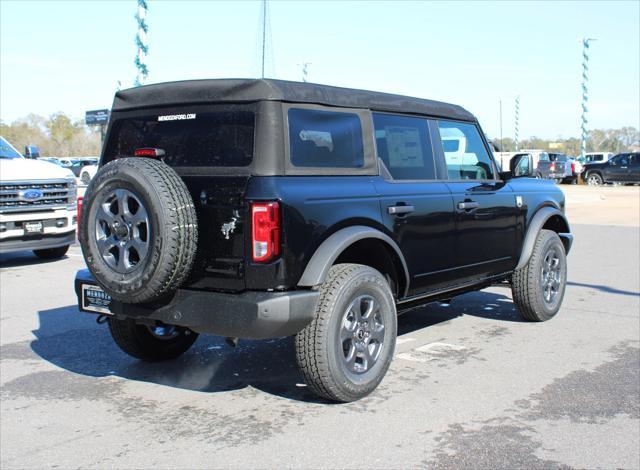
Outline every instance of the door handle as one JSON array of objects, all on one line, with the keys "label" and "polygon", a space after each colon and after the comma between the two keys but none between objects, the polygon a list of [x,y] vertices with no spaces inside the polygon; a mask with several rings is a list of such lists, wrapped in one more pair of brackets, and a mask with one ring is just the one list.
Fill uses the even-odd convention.
[{"label": "door handle", "polygon": [[478,202],[472,201],[465,201],[463,202],[459,202],[457,206],[459,210],[471,210],[479,208],[480,204]]},{"label": "door handle", "polygon": [[396,215],[405,214],[409,213],[414,212],[415,208],[411,205],[397,205],[395,206],[389,206],[388,209],[388,213],[392,215]]}]

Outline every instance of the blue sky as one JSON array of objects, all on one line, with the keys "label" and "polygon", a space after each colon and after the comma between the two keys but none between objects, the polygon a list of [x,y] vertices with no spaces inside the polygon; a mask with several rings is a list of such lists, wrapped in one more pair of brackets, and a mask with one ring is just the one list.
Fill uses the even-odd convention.
[{"label": "blue sky", "polygon": [[[310,62],[309,77],[313,82],[419,96],[460,104],[476,114],[488,135],[499,136],[499,100],[503,102],[503,136],[513,136],[514,98],[521,95],[520,137],[579,136],[580,116],[581,37],[597,37],[591,48],[590,121],[591,128],[640,127],[640,2],[407,2],[269,1],[271,37],[266,76],[283,79],[301,80],[301,62]],[[47,115],[61,110],[79,119],[87,109],[109,108],[118,82],[129,88],[135,77],[135,0],[89,1],[56,1],[0,0],[0,119],[10,122],[31,112]],[[259,74],[259,47],[260,1],[172,1],[149,0],[149,83],[193,78],[254,77]]]}]

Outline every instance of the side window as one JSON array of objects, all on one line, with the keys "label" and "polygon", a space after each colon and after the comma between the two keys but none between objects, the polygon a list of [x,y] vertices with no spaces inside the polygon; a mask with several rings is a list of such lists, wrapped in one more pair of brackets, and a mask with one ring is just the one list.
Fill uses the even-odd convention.
[{"label": "side window", "polygon": [[479,180],[494,179],[494,173],[492,161],[483,142],[477,127],[473,124],[451,121],[438,121],[439,130],[446,162],[449,180]]},{"label": "side window", "polygon": [[297,108],[290,108],[288,114],[290,156],[292,165],[299,167],[348,168],[362,168],[364,164],[364,155],[362,131],[360,120],[357,114]]},{"label": "side window", "polygon": [[373,118],[376,141],[377,155],[382,160],[394,179],[401,180],[435,179],[435,167],[428,127],[428,123],[426,119],[396,115],[378,113],[374,113]]},{"label": "side window", "polygon": [[610,160],[610,163],[614,166],[628,166],[629,163],[629,159],[627,155],[620,155]]}]

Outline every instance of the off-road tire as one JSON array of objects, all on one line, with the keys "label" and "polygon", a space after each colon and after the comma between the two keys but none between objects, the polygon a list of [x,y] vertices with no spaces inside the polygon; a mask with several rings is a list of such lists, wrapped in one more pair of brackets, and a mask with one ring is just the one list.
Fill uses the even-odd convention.
[{"label": "off-road tire", "polygon": [[40,259],[49,260],[61,258],[67,253],[70,245],[60,247],[45,249],[33,250],[34,254]]},{"label": "off-road tire", "polygon": [[[542,229],[538,235],[531,257],[526,265],[520,269],[516,270],[512,276],[512,293],[514,302],[523,317],[528,320],[540,322],[548,320],[555,316],[561,306],[566,286],[566,256],[563,245],[558,235],[550,230]],[[543,289],[541,279],[544,260],[548,252],[553,249],[559,254],[561,270],[561,286],[558,290],[556,301],[551,305],[547,304],[543,297]]]},{"label": "off-road tire", "polygon": [[[355,264],[338,264],[331,268],[325,281],[320,288],[320,296],[313,321],[295,337],[295,346],[298,366],[310,390],[320,397],[339,402],[351,402],[364,397],[369,394],[379,385],[387,371],[393,357],[397,332],[397,316],[394,299],[389,284],[381,273],[371,267]],[[372,295],[380,305],[380,312],[383,316],[385,333],[378,358],[371,369],[358,376],[346,372],[341,362],[343,352],[339,334],[345,312],[350,303],[360,295]]]},{"label": "off-road tire", "polygon": [[[172,168],[160,161],[148,158],[128,157],[115,160],[101,167],[88,186],[83,202],[79,234],[79,239],[87,266],[100,286],[115,299],[127,303],[141,303],[156,300],[173,292],[184,282],[190,273],[196,253],[198,232],[196,212],[193,201],[184,182]],[[140,199],[149,216],[149,246],[146,256],[132,272],[120,273],[111,268],[102,257],[98,248],[96,232],[96,215],[102,196],[119,189],[125,189]]]},{"label": "off-road tire", "polygon": [[122,320],[111,317],[108,320],[108,324],[111,335],[118,347],[127,354],[135,358],[148,362],[158,362],[173,359],[178,357],[188,350],[198,338],[198,334],[189,330],[182,328],[178,328],[176,336],[169,339],[160,339],[153,335],[147,326],[135,323],[134,319],[126,319]]}]

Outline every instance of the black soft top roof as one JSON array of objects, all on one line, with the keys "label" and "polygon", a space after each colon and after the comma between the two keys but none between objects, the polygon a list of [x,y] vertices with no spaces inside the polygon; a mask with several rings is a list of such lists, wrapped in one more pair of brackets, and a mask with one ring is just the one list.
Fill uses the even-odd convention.
[{"label": "black soft top roof", "polygon": [[465,109],[459,106],[436,101],[391,94],[308,83],[268,79],[206,79],[160,83],[119,91],[115,95],[112,111],[123,111],[157,106],[227,102],[279,101],[287,102],[320,104],[330,106],[360,108],[393,112],[419,114],[469,121],[475,121],[475,117]]}]

